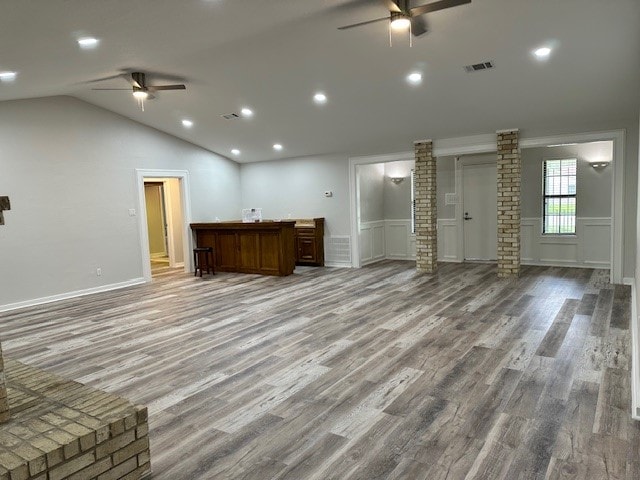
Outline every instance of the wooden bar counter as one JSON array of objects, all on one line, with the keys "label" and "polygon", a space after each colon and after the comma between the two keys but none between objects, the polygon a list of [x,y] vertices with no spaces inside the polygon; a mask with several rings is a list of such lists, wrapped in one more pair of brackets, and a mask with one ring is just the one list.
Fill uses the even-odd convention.
[{"label": "wooden bar counter", "polygon": [[203,223],[192,223],[191,228],[195,236],[197,247],[214,247],[215,269],[218,271],[248,273],[283,276],[292,274],[295,267],[294,232],[295,221],[265,221],[253,223],[245,223],[238,221],[231,222]]}]

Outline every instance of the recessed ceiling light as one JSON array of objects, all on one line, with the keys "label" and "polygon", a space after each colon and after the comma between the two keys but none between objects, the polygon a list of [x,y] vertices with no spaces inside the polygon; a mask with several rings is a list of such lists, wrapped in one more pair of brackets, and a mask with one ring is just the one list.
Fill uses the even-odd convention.
[{"label": "recessed ceiling light", "polygon": [[323,104],[327,102],[327,98],[325,94],[321,92],[319,92],[314,95],[314,102],[318,104]]},{"label": "recessed ceiling light", "polygon": [[232,154],[238,156],[236,155],[240,155],[240,153],[241,153],[239,149],[235,149],[235,148],[231,150],[231,152]]},{"label": "recessed ceiling light", "polygon": [[4,72],[0,72],[0,81],[5,82],[10,82],[16,79],[17,72],[9,71],[2,71]]},{"label": "recessed ceiling light", "polygon": [[81,48],[83,48],[87,49],[96,47],[100,41],[96,38],[92,37],[82,37],[77,40],[77,41]]},{"label": "recessed ceiling light", "polygon": [[193,125],[193,121],[187,119],[183,119],[182,121],[182,125],[186,128],[191,128]]},{"label": "recessed ceiling light", "polygon": [[252,117],[253,115],[254,114],[252,110],[246,107],[243,107],[241,110],[241,114],[245,117]]},{"label": "recessed ceiling light", "polygon": [[283,148],[284,147],[280,144],[277,143],[273,145],[273,149],[277,151],[281,151]]},{"label": "recessed ceiling light", "polygon": [[422,74],[419,72],[413,72],[406,76],[408,82],[415,85],[420,84],[422,81]]},{"label": "recessed ceiling light", "polygon": [[533,52],[535,56],[539,59],[543,59],[548,58],[551,52],[551,48],[547,47],[540,47]]}]

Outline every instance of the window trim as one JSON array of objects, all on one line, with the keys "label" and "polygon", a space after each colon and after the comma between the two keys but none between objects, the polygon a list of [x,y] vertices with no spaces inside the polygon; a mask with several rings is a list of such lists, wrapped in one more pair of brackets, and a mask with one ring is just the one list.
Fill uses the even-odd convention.
[{"label": "window trim", "polygon": [[[541,213],[542,211],[541,226],[542,230],[541,235],[547,238],[552,237],[577,237],[577,211],[578,201],[577,203],[578,189],[577,183],[578,175],[578,168],[579,162],[577,157],[570,156],[556,157],[544,158],[542,162],[542,184]],[[546,183],[547,179],[546,172],[546,163],[549,161],[561,161],[563,160],[574,160],[576,164],[576,193],[572,195],[571,194],[557,195],[546,195]],[[575,198],[576,210],[574,217],[574,230],[572,233],[550,232],[545,232],[546,218],[545,207],[547,198],[556,198],[560,199],[565,198]]]}]

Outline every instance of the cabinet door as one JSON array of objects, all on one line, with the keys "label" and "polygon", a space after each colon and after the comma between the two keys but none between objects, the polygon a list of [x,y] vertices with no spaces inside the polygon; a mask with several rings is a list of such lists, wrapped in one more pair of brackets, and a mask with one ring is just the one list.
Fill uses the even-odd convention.
[{"label": "cabinet door", "polygon": [[239,244],[239,267],[241,271],[250,272],[257,272],[259,269],[259,233],[242,232],[238,234]]},{"label": "cabinet door", "polygon": [[259,237],[259,241],[260,253],[259,258],[260,262],[259,269],[261,273],[276,275],[280,274],[281,264],[280,256],[281,244],[280,234],[275,232],[262,232]]},{"label": "cabinet door", "polygon": [[299,262],[317,262],[316,242],[314,238],[304,237],[297,237],[297,257]]},{"label": "cabinet door", "polygon": [[237,245],[236,234],[233,232],[219,232],[216,236],[216,244],[214,250],[216,268],[222,271],[235,271],[237,267]]}]

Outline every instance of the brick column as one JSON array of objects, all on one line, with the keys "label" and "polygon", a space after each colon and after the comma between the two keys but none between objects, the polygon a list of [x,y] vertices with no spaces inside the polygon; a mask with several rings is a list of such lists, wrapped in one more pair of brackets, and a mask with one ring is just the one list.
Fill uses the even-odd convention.
[{"label": "brick column", "polygon": [[497,189],[498,211],[498,234],[497,238],[498,252],[498,277],[518,277],[520,273],[520,229],[521,207],[520,201],[521,181],[521,162],[518,137],[518,130],[497,131]]},{"label": "brick column", "polygon": [[415,142],[415,219],[416,241],[416,263],[418,272],[433,273],[437,272],[437,219],[436,196],[436,160],[432,155],[432,140]]},{"label": "brick column", "polygon": [[9,420],[10,415],[7,397],[7,392],[5,380],[5,373],[4,364],[2,356],[2,349],[0,343],[0,424]]}]

